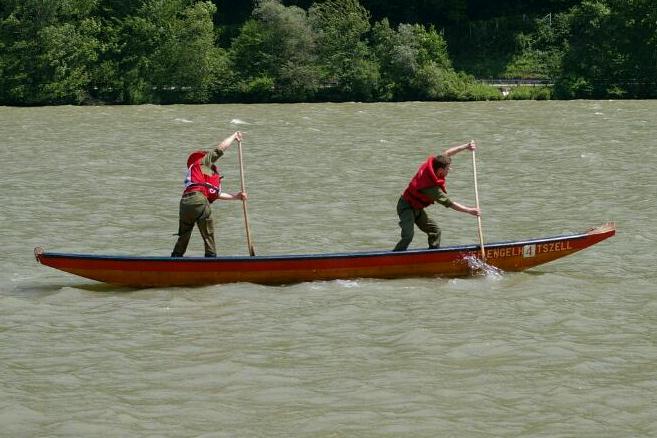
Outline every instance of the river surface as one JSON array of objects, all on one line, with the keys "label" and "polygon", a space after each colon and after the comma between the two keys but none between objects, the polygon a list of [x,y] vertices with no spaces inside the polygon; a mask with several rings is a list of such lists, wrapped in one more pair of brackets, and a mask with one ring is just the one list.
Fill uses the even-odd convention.
[{"label": "river surface", "polygon": [[[165,106],[0,108],[0,223],[0,437],[135,436],[268,437],[272,436],[645,437],[657,436],[657,264],[655,230],[657,223],[657,101],[520,102]],[[55,252],[168,256],[174,244],[180,195],[188,151],[211,147],[238,128],[244,132],[245,173],[253,238],[258,255],[391,249],[399,238],[395,202],[425,156],[473,138],[478,142],[477,169],[484,238],[489,242],[555,236],[615,221],[618,235],[582,252],[522,273],[504,273],[457,279],[354,280],[305,283],[276,287],[247,284],[136,290],[108,286],[38,265],[32,254],[36,245]],[[219,202],[214,204],[219,254],[248,255],[240,202]],[[429,210],[443,228],[443,246],[478,242],[475,218],[437,206]],[[474,205],[473,173],[470,153],[456,154],[447,187],[452,200]],[[225,175],[224,190],[240,189],[236,146],[219,161]],[[195,230],[187,255],[203,255],[201,238]],[[425,246],[424,234],[417,232],[413,247]]]}]

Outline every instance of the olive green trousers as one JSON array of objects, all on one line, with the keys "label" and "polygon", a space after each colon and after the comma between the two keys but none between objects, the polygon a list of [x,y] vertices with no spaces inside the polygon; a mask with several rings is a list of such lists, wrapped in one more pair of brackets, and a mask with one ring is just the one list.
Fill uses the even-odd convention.
[{"label": "olive green trousers", "polygon": [[214,229],[211,204],[201,192],[191,192],[193,193],[182,197],[180,201],[178,239],[171,255],[173,257],[182,257],[186,251],[194,226],[197,226],[204,242],[205,252],[205,257],[216,257],[216,251],[214,233]]},{"label": "olive green trousers", "polygon": [[441,230],[435,221],[428,217],[424,209],[413,209],[401,196],[397,205],[397,213],[400,219],[399,224],[401,228],[401,239],[392,251],[402,251],[406,250],[412,241],[414,236],[414,228],[416,224],[419,229],[427,234],[428,238],[428,244],[429,248],[437,248],[440,246]]}]

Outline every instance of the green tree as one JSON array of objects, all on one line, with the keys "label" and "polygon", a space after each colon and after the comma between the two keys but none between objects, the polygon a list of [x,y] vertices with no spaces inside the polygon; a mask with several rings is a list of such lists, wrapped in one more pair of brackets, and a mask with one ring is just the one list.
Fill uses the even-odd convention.
[{"label": "green tree", "polygon": [[99,23],[92,15],[96,7],[96,0],[6,0],[0,20],[0,70],[0,101],[17,105],[80,103],[88,98],[88,90],[92,80],[94,65],[98,58],[100,43],[97,37],[99,30]]},{"label": "green tree", "polygon": [[381,71],[382,95],[389,99],[399,100],[420,99],[445,99],[462,97],[467,88],[465,81],[466,77],[458,75],[452,67],[447,51],[447,44],[441,35],[432,27],[426,28],[421,25],[400,24],[396,30],[390,27],[388,20],[385,19],[375,25],[372,33],[373,46],[380,63]]},{"label": "green tree", "polygon": [[210,1],[202,1],[191,4],[158,25],[167,29],[168,36],[155,51],[152,58],[152,82],[159,90],[164,91],[168,89],[180,94],[183,101],[198,102],[208,102],[221,76],[227,68],[227,54],[215,45],[216,36],[214,32],[213,17],[216,12],[216,8]]},{"label": "green tree", "polygon": [[327,0],[320,3],[315,3],[309,10],[310,21],[317,34],[318,52],[325,82],[329,87],[325,89],[328,98],[344,100],[344,99],[371,100],[375,97],[379,79],[379,66],[365,40],[365,34],[370,31],[369,14],[356,0]]},{"label": "green tree", "polygon": [[657,98],[657,3],[653,0],[609,0],[613,13],[618,16],[617,20],[622,38],[617,39],[619,46],[619,51],[624,54],[622,65],[625,81],[623,85],[624,95],[629,97],[648,98]]},{"label": "green tree", "polygon": [[569,14],[564,13],[546,15],[535,20],[535,28],[530,32],[521,32],[516,35],[516,52],[500,76],[508,78],[527,78],[552,80],[559,75],[565,50],[570,33],[570,27]]},{"label": "green tree", "polygon": [[39,34],[42,52],[38,59],[46,80],[40,86],[40,100],[44,100],[49,103],[81,103],[88,99],[90,86],[98,57],[100,45],[97,35],[100,29],[98,21],[94,18],[85,18],[76,24],[67,23],[45,27]]},{"label": "green tree", "polygon": [[317,63],[315,35],[309,23],[306,11],[294,6],[286,7],[276,0],[262,0],[254,10],[252,19],[247,21],[240,30],[239,36],[233,40],[230,50],[230,56],[236,72],[236,88],[238,93],[250,99],[259,99],[293,101],[312,99],[321,83]]},{"label": "green tree", "polygon": [[215,45],[216,37],[212,20],[217,8],[210,1],[177,0],[145,0],[135,14],[125,17],[110,36],[112,51],[105,60],[105,70],[109,74],[114,68],[117,72],[114,82],[121,91],[118,100],[133,103],[181,101],[186,102],[207,102],[227,66],[225,53]]},{"label": "green tree", "polygon": [[561,74],[556,85],[558,96],[568,98],[647,97],[657,97],[657,4],[651,0],[634,0],[630,1],[610,0],[587,0],[572,10],[570,16],[570,35],[561,67]]},{"label": "green tree", "polygon": [[574,8],[570,16],[570,36],[563,61],[562,70],[562,75],[557,84],[557,92],[566,97],[602,98],[607,95],[609,83],[616,82],[609,75],[617,76],[609,68],[618,63],[619,59],[615,42],[609,41],[607,33],[614,30],[613,18],[609,7],[601,1],[595,0],[591,1],[586,0],[579,6]]}]

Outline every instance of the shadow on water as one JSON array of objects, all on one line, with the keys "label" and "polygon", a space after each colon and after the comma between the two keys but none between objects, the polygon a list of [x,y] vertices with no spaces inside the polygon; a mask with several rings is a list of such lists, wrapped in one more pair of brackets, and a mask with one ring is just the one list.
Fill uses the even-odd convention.
[{"label": "shadow on water", "polygon": [[102,294],[114,294],[118,293],[123,294],[141,291],[144,289],[123,287],[100,283],[88,284],[90,283],[51,283],[49,284],[24,284],[17,286],[13,289],[15,295],[19,295],[22,297],[44,297],[58,294],[67,289],[74,289]]},{"label": "shadow on water", "polygon": [[[166,289],[174,290],[178,287],[167,288],[157,287],[150,288],[146,287],[139,288],[121,286],[97,282],[92,283],[81,281],[74,282],[58,282],[44,283],[28,282],[17,285],[8,292],[14,295],[24,298],[41,298],[56,295],[67,290],[75,290],[93,293],[101,296],[114,295],[128,295],[140,292]],[[254,287],[268,289],[289,289],[309,287],[313,289],[318,289],[338,287],[342,289],[357,288],[374,284],[393,282],[406,282],[421,279],[417,278],[389,279],[357,278],[353,279],[338,279],[326,281],[297,282],[280,284],[260,285],[252,283],[233,283],[229,285],[214,285],[219,286]],[[462,279],[503,281],[512,279],[516,273],[507,272],[486,263],[476,256],[469,256],[465,258],[470,270],[470,275],[465,275]],[[552,271],[538,270],[523,271],[523,275],[536,278],[553,273]],[[213,285],[184,286],[185,290],[203,289]],[[435,280],[449,281],[451,277],[436,276]]]}]

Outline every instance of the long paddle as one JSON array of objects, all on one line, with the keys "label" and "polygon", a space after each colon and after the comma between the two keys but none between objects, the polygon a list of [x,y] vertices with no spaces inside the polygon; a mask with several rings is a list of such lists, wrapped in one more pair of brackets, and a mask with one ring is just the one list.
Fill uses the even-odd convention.
[{"label": "long paddle", "polygon": [[[476,208],[479,209],[479,200],[477,179],[476,158],[475,150],[472,150],[472,159],[474,179],[475,200],[476,204]],[[482,261],[486,262],[484,243],[483,237],[481,215],[477,216],[478,224],[478,231],[480,243],[481,255]]]},{"label": "long paddle", "polygon": [[[250,228],[248,218],[247,204],[245,199],[242,200],[243,207],[243,211],[245,223],[246,233],[248,248],[250,256],[255,256],[255,250],[251,238]],[[245,193],[245,182],[243,161],[242,146],[241,141],[238,141],[238,153],[240,170],[241,192]]]}]

